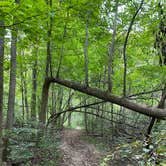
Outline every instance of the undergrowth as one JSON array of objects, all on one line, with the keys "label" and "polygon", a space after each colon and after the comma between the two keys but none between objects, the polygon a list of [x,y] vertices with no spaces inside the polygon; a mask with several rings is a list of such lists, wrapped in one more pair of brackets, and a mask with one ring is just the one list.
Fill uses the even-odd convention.
[{"label": "undergrowth", "polygon": [[48,165],[50,166],[54,166],[58,165],[59,155],[58,147],[60,142],[60,135],[58,131],[52,128],[43,129],[41,130],[39,129],[35,126],[31,124],[27,124],[22,127],[16,127],[11,130],[13,131],[7,132],[6,130],[6,136],[4,136],[8,138],[8,154],[9,154],[7,159],[9,164],[15,164],[21,166],[32,166],[30,165],[37,166],[44,166]]}]

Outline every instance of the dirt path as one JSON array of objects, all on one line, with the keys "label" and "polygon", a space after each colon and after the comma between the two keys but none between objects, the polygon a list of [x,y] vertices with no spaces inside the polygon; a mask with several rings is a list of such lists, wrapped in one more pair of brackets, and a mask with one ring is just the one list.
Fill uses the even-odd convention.
[{"label": "dirt path", "polygon": [[59,165],[62,166],[99,166],[100,154],[95,148],[94,145],[91,145],[84,141],[80,139],[81,134],[82,134],[80,130],[72,129],[67,129],[69,130],[64,130],[62,133],[62,144],[60,145],[60,149],[62,154],[62,158]]}]

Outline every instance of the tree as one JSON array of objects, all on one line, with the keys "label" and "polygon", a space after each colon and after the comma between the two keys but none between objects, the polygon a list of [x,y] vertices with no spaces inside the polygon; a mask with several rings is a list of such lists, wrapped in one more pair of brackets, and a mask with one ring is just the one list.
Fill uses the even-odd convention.
[{"label": "tree", "polygon": [[15,97],[16,81],[16,63],[17,45],[16,47],[17,43],[17,33],[18,31],[16,26],[14,26],[12,31],[11,34],[11,53],[10,70],[10,78],[9,89],[8,106],[7,118],[6,127],[7,129],[11,129],[13,127],[14,119],[14,113],[15,101]]},{"label": "tree", "polygon": [[[51,51],[51,42],[52,28],[53,20],[51,15],[49,18],[49,21],[45,24],[47,24],[47,35],[48,39],[47,44],[47,51],[46,62],[45,77],[45,81],[46,79],[50,74],[52,78],[52,65],[51,58],[52,60]],[[45,87],[46,83],[44,82],[42,89],[42,93],[41,106],[39,114],[39,121],[43,123],[45,123],[46,119],[46,109],[48,102],[49,101],[44,99],[48,98],[48,92]],[[52,0],[47,0],[46,2],[48,6],[48,8],[49,6],[51,10],[52,8]]]},{"label": "tree", "polygon": [[[16,63],[17,47],[17,37],[18,29],[16,25],[14,25],[11,31],[11,48],[10,52],[11,56],[10,67],[10,75],[9,88],[8,105],[7,118],[6,127],[7,129],[11,129],[13,127],[14,119],[14,113],[15,101],[15,97],[16,81]],[[20,0],[15,0],[15,3],[18,4]],[[13,22],[15,24],[16,21],[16,17],[15,19],[14,17]]]},{"label": "tree", "polygon": [[85,40],[84,53],[84,57],[85,71],[85,84],[88,88],[89,84],[89,76],[88,71],[89,73],[88,68],[88,39],[89,41],[88,37],[89,39],[88,28],[89,24],[88,26],[90,11],[87,11],[87,12],[85,20]]},{"label": "tree", "polygon": [[116,2],[115,9],[115,13],[113,25],[113,29],[112,40],[109,47],[109,56],[108,71],[108,88],[109,92],[112,92],[112,88],[113,82],[112,78],[113,72],[113,59],[115,44],[115,39],[117,26],[118,10],[118,5],[119,1],[117,0]]},{"label": "tree", "polygon": [[4,43],[5,29],[2,27],[4,26],[4,22],[2,21],[0,21],[0,165],[2,165],[2,154],[3,148],[2,137],[2,133],[3,127],[2,129],[3,123],[3,94],[4,88],[3,90],[4,85],[3,87],[4,81],[3,82],[4,73],[3,75],[4,68],[3,70],[4,58]]},{"label": "tree", "polygon": [[32,119],[36,119],[37,112],[36,111],[36,102],[37,96],[36,98],[37,92],[37,67],[38,59],[37,61],[38,55],[38,48],[33,48],[35,49],[34,51],[35,55],[35,59],[32,70],[32,90],[31,105],[31,117]]}]

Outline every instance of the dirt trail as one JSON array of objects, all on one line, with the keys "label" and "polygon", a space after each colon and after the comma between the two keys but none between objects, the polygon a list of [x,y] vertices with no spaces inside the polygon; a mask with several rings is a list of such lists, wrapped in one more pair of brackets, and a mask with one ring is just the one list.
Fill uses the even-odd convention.
[{"label": "dirt trail", "polygon": [[62,154],[62,158],[59,165],[62,166],[99,166],[100,157],[100,153],[95,149],[94,145],[89,144],[86,142],[80,139],[81,134],[82,134],[81,130],[71,129],[67,129],[62,132],[62,144],[60,145],[60,149]]}]

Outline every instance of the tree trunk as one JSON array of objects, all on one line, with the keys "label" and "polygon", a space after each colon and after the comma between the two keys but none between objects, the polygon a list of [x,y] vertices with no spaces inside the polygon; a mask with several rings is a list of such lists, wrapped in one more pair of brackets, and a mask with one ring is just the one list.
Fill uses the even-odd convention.
[{"label": "tree trunk", "polygon": [[25,107],[24,100],[25,102],[24,97],[24,91],[23,78],[23,72],[21,70],[21,87],[22,101],[22,112],[23,122],[25,119]]},{"label": "tree trunk", "polygon": [[64,50],[64,42],[67,31],[67,22],[64,27],[63,35],[62,40],[62,44],[59,57],[59,62],[57,70],[56,77],[59,77],[62,63],[63,56]]},{"label": "tree trunk", "polygon": [[[22,99],[22,104],[23,116],[24,114],[23,119],[28,121],[29,117],[29,110],[28,101],[27,90],[26,75],[26,70],[25,72],[21,71],[21,85]],[[26,119],[25,116],[25,110],[26,112]],[[22,71],[22,67],[21,65],[21,69]]]},{"label": "tree trunk", "polygon": [[35,50],[36,48],[35,52],[36,56],[33,66],[32,73],[32,90],[31,105],[31,117],[32,119],[36,119],[36,100],[37,86],[37,53],[38,51],[36,47]]},{"label": "tree trunk", "polygon": [[4,53],[4,43],[5,29],[3,28],[1,28],[2,25],[2,27],[4,26],[4,22],[2,21],[0,21],[0,160],[0,165],[2,165],[2,156],[3,146],[2,137],[2,133],[3,127],[2,129],[3,121],[3,89],[4,91],[3,84],[3,69]]},{"label": "tree trunk", "polygon": [[[56,85],[52,84],[51,89],[52,87],[52,93],[51,104],[52,102],[51,106],[52,104],[51,108],[52,106],[51,111],[51,116],[56,113],[57,109],[56,108],[57,103],[56,99],[57,101],[56,90],[54,86]],[[56,120],[52,121],[51,125],[54,127],[56,126]]]},{"label": "tree trunk", "polygon": [[7,120],[6,127],[7,129],[11,129],[13,127],[14,119],[14,113],[15,97],[16,81],[16,53],[17,47],[16,49],[17,41],[17,28],[15,27],[12,31],[11,48],[11,52],[10,69],[10,74],[9,91],[8,103]]},{"label": "tree trunk", "polygon": [[84,56],[85,70],[85,85],[88,86],[88,78],[89,80],[88,76],[89,78],[88,73],[88,40],[89,36],[88,31],[88,23],[89,19],[88,21],[89,13],[88,11],[87,13],[86,19],[85,32],[86,32],[85,37],[85,41],[84,52]]},{"label": "tree trunk", "polygon": [[[62,110],[63,96],[64,98],[63,93],[63,89],[61,86],[58,94],[58,102],[57,100],[58,104],[57,107],[58,105],[57,110],[59,112],[64,111]],[[58,126],[61,130],[63,126],[62,127],[63,123],[63,116],[60,116],[58,123]]]},{"label": "tree trunk", "polygon": [[115,11],[115,15],[114,19],[113,28],[112,40],[111,45],[109,51],[109,56],[108,71],[108,89],[111,93],[112,91],[112,84],[114,83],[112,83],[113,67],[113,58],[114,54],[115,40],[117,26],[118,10],[118,2],[119,4],[118,0],[116,2]]},{"label": "tree trunk", "polygon": [[[41,109],[40,107],[39,116],[39,121],[44,124],[45,124],[46,120],[46,110],[48,102],[48,93],[50,84],[47,80],[48,75],[50,74],[52,78],[52,74],[51,57],[51,43],[52,27],[52,19],[51,15],[48,22],[47,20],[47,29],[48,27],[47,34],[48,39],[47,44],[47,48],[46,65],[45,74],[45,78],[42,90]],[[52,0],[46,0],[46,2],[48,6],[48,7],[52,8]]]},{"label": "tree trunk", "polygon": [[48,95],[50,83],[50,81],[46,78],[43,85],[42,92],[41,106],[39,114],[39,121],[44,124],[45,124],[46,120],[46,111],[48,100]]},{"label": "tree trunk", "polygon": [[[153,117],[152,118],[148,127],[147,131],[146,140],[146,144],[147,142],[146,148],[149,148],[149,146],[151,142],[150,137],[153,127],[155,123],[156,119],[157,118]],[[161,98],[159,104],[158,103],[158,108],[164,109],[165,105],[166,95],[166,85],[165,83],[164,89],[163,89]]]},{"label": "tree trunk", "polygon": [[[47,78],[49,74],[51,75],[52,78],[52,66],[51,57],[52,59],[51,50],[51,41],[52,29],[52,25],[53,19],[52,21],[52,17],[51,15],[48,22],[47,20],[47,29],[48,27],[47,34],[48,39],[47,44],[47,51],[46,66],[45,75]],[[46,1],[48,6],[51,8],[52,8],[52,0],[48,0]],[[49,73],[49,70],[51,72]]]},{"label": "tree trunk", "polygon": [[25,70],[24,80],[23,78],[24,90],[24,94],[25,104],[26,116],[27,122],[29,119],[29,109],[28,100],[27,87],[26,75],[26,71]]},{"label": "tree trunk", "polygon": [[141,2],[139,6],[135,12],[130,23],[126,36],[123,49],[123,55],[124,67],[123,82],[123,95],[125,98],[126,94],[127,82],[127,61],[126,50],[129,37],[130,33],[132,29],[132,27],[134,23],[135,19],[137,15],[141,9],[144,2],[144,0],[141,0]]},{"label": "tree trunk", "polygon": [[[85,111],[84,116],[84,120],[85,130],[87,134],[89,133],[88,126],[88,122],[87,111],[87,107],[85,107],[84,110]],[[84,105],[86,105],[87,104],[85,99]]]},{"label": "tree trunk", "polygon": [[131,101],[126,98],[117,96],[101,90],[99,89],[87,87],[84,85],[79,84],[72,81],[70,81],[58,78],[47,78],[47,82],[51,83],[52,82],[57,83],[61,85],[66,87],[71,88],[78,91],[97,98],[101,99],[105,101],[111,102],[120,106],[122,106],[136,112],[152,117],[155,117],[161,119],[166,119],[166,110],[164,109],[160,109],[155,107],[151,107],[147,105],[138,103],[136,103],[133,101]]}]

